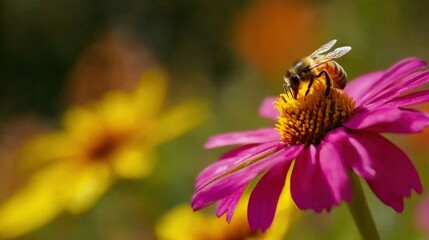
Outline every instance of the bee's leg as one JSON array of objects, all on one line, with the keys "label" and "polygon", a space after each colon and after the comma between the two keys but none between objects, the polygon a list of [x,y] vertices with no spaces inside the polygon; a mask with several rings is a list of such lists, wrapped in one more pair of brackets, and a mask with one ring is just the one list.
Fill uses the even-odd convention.
[{"label": "bee's leg", "polygon": [[307,89],[305,93],[304,99],[305,101],[305,98],[309,93],[311,87],[314,81],[315,77],[315,75],[311,75]]},{"label": "bee's leg", "polygon": [[332,81],[333,82],[328,72],[324,69],[316,76],[318,78],[322,76],[323,73],[325,76],[326,86],[325,97],[328,97],[330,94],[331,89],[332,85]]}]

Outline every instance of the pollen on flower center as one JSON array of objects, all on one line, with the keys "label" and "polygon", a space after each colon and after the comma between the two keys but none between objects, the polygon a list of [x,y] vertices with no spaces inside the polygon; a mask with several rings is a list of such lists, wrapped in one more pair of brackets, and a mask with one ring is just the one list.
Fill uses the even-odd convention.
[{"label": "pollen on flower center", "polygon": [[329,96],[325,97],[326,84],[320,79],[316,79],[313,84],[308,95],[304,98],[308,83],[303,82],[296,100],[290,96],[285,94],[281,94],[275,103],[276,107],[279,112],[278,123],[275,125],[280,134],[283,141],[288,144],[293,145],[303,144],[307,146],[311,144],[318,144],[328,132],[339,127],[350,117],[354,114],[354,101],[341,90],[332,88]]}]

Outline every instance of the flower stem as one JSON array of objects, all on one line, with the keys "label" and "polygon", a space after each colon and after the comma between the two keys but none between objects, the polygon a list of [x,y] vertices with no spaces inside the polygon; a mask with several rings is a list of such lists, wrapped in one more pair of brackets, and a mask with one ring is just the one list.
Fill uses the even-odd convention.
[{"label": "flower stem", "polygon": [[352,201],[347,204],[359,231],[363,239],[379,240],[380,238],[373,219],[369,208],[367,203],[363,189],[358,176],[353,173],[350,174],[353,187],[353,197]]}]

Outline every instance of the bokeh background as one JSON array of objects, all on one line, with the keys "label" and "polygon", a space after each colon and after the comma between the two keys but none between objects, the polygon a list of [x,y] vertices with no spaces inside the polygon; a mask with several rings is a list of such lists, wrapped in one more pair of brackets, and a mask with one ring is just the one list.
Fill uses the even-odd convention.
[{"label": "bokeh background", "polygon": [[[93,0],[0,0],[0,204],[25,185],[32,171],[20,169],[15,153],[29,140],[41,133],[60,128],[62,115],[72,106],[84,106],[100,99],[109,91],[116,90],[133,91],[144,72],[155,66],[162,68],[169,76],[165,108],[186,99],[197,99],[204,104],[208,113],[202,122],[188,132],[157,147],[157,160],[151,175],[142,179],[117,181],[92,208],[81,214],[63,213],[47,224],[16,239],[157,239],[154,229],[161,216],[178,204],[189,202],[193,192],[194,178],[203,168],[214,161],[224,150],[203,150],[203,144],[210,135],[223,132],[258,128],[272,123],[257,116],[258,107],[263,98],[281,93],[283,72],[298,58],[305,56],[330,39],[338,39],[338,46],[350,45],[354,49],[338,61],[346,70],[350,79],[367,72],[386,68],[404,57],[415,56],[429,60],[429,2],[425,0],[358,1],[326,0],[315,1],[249,0],[230,1],[166,0],[97,1]],[[286,239],[361,239],[344,204],[329,213],[315,214],[307,210],[288,227]],[[406,203],[404,214],[398,214],[378,201],[368,192],[369,204],[382,237],[386,239],[426,239],[428,231],[417,222],[420,204],[429,194],[413,195]],[[416,136],[388,136],[411,156],[420,173],[425,189],[429,186],[428,157],[429,131]]]}]

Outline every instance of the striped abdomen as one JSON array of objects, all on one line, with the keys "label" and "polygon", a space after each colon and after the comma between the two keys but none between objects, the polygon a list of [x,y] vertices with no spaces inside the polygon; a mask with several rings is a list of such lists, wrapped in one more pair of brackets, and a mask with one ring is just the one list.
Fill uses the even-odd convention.
[{"label": "striped abdomen", "polygon": [[347,76],[345,71],[344,70],[337,62],[333,61],[329,61],[316,67],[316,68],[319,72],[323,70],[324,69],[328,72],[333,82],[333,87],[338,89],[342,89],[346,86]]}]

